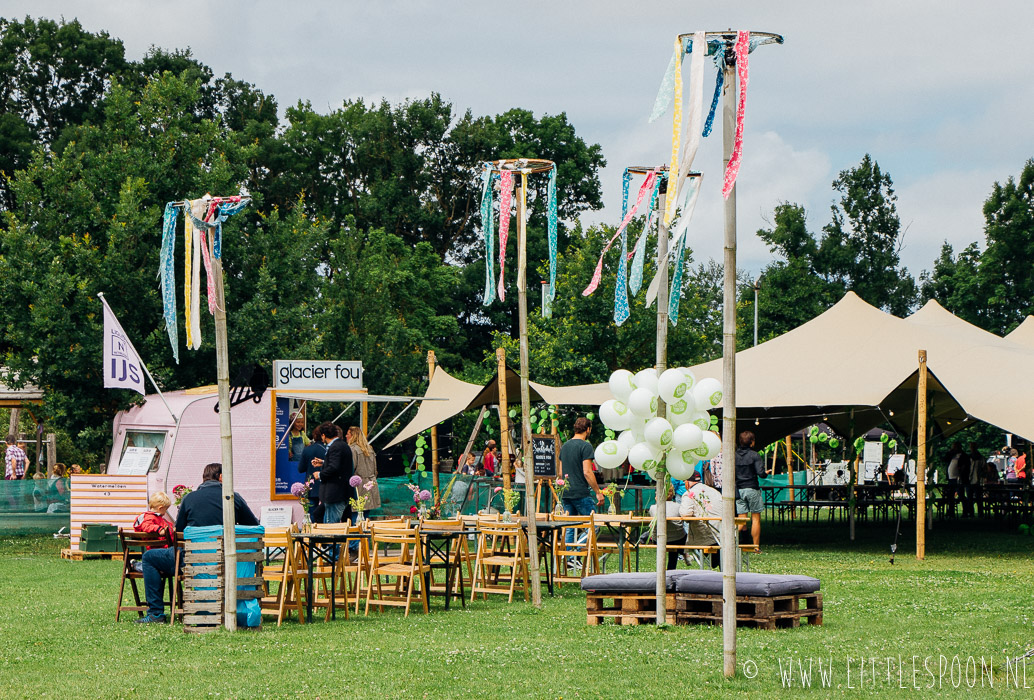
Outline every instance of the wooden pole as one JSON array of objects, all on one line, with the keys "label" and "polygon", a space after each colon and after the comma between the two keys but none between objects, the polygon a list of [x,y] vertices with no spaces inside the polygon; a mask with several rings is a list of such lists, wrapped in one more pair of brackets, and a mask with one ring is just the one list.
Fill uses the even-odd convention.
[{"label": "wooden pole", "polygon": [[232,632],[237,629],[237,556],[235,532],[234,476],[233,471],[228,349],[225,303],[224,281],[221,259],[212,255],[212,273],[216,297],[215,308],[215,329],[221,448],[222,458],[222,491],[224,567],[224,627]]},{"label": "wooden pole", "polygon": [[367,401],[361,401],[360,420],[360,427],[365,437],[368,437],[369,429],[369,411],[368,409],[369,405]]},{"label": "wooden pole", "polygon": [[916,495],[916,514],[917,518],[916,529],[916,554],[917,560],[925,560],[926,492],[926,447],[927,425],[927,352],[919,349],[918,353],[919,369],[917,395],[918,410],[917,429],[918,433],[917,444]]},{"label": "wooden pole", "polygon": [[[439,466],[437,426],[431,426],[431,461],[433,488],[437,497],[439,488]],[[427,356],[428,368],[428,378],[429,384],[433,376],[436,364],[435,352],[429,349]]]},{"label": "wooden pole", "polygon": [[[659,217],[657,252],[657,262],[659,282],[657,301],[655,366],[658,376],[667,369],[667,346],[669,287],[668,261],[669,231],[661,211]],[[656,624],[659,628],[666,624],[666,602],[667,596],[666,575],[667,553],[666,555],[667,537],[666,523],[667,513],[666,499],[667,475],[666,471],[659,471],[655,487],[656,525]],[[669,165],[668,183],[661,186],[662,191],[677,187],[679,164],[675,161]],[[659,417],[666,417],[666,407],[663,401],[659,399],[657,413]],[[662,209],[663,197],[657,196],[657,208]]]},{"label": "wooden pole", "polygon": [[787,455],[788,474],[789,496],[790,501],[795,501],[795,492],[793,488],[795,482],[792,457],[792,441],[791,436],[787,436],[785,439]]},{"label": "wooden pole", "polygon": [[[734,186],[725,202],[724,239],[723,348],[723,469],[721,551],[723,582],[723,671],[726,678],[734,678],[736,671],[736,583],[735,574],[738,549],[735,515],[736,388],[735,383],[736,345],[736,187]],[[723,120],[723,164],[727,168],[732,155],[734,143],[737,82],[735,60],[727,60],[733,53],[727,50],[727,59],[724,70]]]},{"label": "wooden pole", "polygon": [[527,281],[526,277],[527,257],[526,222],[527,172],[522,172],[517,191],[518,257],[517,283],[518,287],[521,416],[521,451],[525,484],[525,508],[527,520],[528,548],[530,563],[529,571],[532,589],[532,603],[535,608],[542,608],[536,518],[537,502],[533,495],[534,478],[531,445],[528,326],[527,309]]},{"label": "wooden pole", "polygon": [[497,348],[497,368],[499,401],[498,408],[500,427],[500,437],[499,444],[501,464],[500,468],[502,473],[504,489],[510,489],[509,433],[509,422],[506,385],[506,371],[505,348]]}]

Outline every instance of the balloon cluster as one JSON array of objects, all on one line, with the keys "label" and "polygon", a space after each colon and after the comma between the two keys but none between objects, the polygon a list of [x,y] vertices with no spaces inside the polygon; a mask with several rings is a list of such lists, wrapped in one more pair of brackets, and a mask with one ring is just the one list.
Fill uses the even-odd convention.
[{"label": "balloon cluster", "polygon": [[[699,461],[713,459],[721,450],[721,438],[711,430],[717,423],[717,417],[707,413],[721,405],[723,393],[721,382],[709,377],[698,381],[688,368],[669,369],[658,375],[655,369],[649,367],[635,374],[622,368],[613,372],[609,380],[609,388],[614,398],[603,403],[599,410],[600,419],[608,429],[616,434],[616,438],[604,441],[595,450],[595,462],[602,468],[617,468],[627,459],[633,468],[643,471],[656,480],[666,469],[673,479],[684,480],[689,478]],[[667,418],[657,417],[658,399],[665,401]]]}]

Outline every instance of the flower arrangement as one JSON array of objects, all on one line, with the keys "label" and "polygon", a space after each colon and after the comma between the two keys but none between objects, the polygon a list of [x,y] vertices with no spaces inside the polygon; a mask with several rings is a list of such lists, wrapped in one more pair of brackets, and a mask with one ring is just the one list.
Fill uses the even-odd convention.
[{"label": "flower arrangement", "polygon": [[192,489],[182,484],[178,484],[172,490],[173,495],[175,498],[175,505],[180,505],[184,497],[188,494],[192,492]]},{"label": "flower arrangement", "polygon": [[520,501],[520,493],[513,489],[506,489],[498,486],[493,489],[493,501],[496,496],[501,494],[502,504],[506,512],[514,512]]},{"label": "flower arrangement", "polygon": [[[357,496],[349,499],[350,507],[355,511],[365,511],[370,493],[375,485],[373,481],[369,480],[364,483],[359,475],[353,475],[349,481],[349,485],[356,489]],[[366,493],[359,494],[360,486]]]},{"label": "flower arrangement", "polygon": [[299,499],[302,508],[304,513],[308,514],[311,504],[309,498],[309,494],[314,484],[314,480],[310,479],[303,483],[299,482],[292,483],[291,494]]},{"label": "flower arrangement", "polygon": [[708,515],[711,507],[711,500],[709,496],[702,491],[688,490],[686,495],[693,511],[693,515],[697,517],[703,517]]},{"label": "flower arrangement", "polygon": [[554,489],[556,493],[558,499],[562,499],[569,487],[569,485],[564,478],[557,478],[554,483]]},{"label": "flower arrangement", "polygon": [[624,492],[617,488],[615,484],[611,483],[605,485],[601,490],[601,492],[608,501],[608,513],[616,513],[616,502],[623,496]]}]

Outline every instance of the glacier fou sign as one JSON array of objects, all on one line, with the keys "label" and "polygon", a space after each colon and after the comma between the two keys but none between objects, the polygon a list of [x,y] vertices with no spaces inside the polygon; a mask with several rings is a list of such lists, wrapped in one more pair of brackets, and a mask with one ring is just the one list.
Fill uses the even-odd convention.
[{"label": "glacier fou sign", "polygon": [[275,360],[274,365],[275,389],[280,390],[359,390],[363,389],[362,376],[362,362],[356,361],[279,360]]}]

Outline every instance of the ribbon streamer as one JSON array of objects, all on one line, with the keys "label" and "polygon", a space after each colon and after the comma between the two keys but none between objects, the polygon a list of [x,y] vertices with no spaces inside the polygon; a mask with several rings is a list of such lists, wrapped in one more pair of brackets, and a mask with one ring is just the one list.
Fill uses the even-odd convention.
[{"label": "ribbon streamer", "polygon": [[193,234],[193,223],[189,203],[188,204],[185,218],[184,237],[185,262],[184,267],[184,287],[186,344],[188,348],[194,348],[194,321],[190,312],[190,303],[192,292],[192,282],[193,276],[192,272],[193,256],[192,252]]},{"label": "ribbon streamer", "polygon": [[549,281],[548,300],[552,301],[555,297],[556,291],[556,277],[558,249],[557,238],[557,191],[556,186],[557,168],[555,163],[550,171],[547,189],[547,232],[549,251]]},{"label": "ribbon streamer", "polygon": [[728,198],[735,184],[742,159],[742,147],[746,97],[748,82],[748,60],[750,41],[749,31],[740,31],[738,35],[734,50],[739,84],[739,98],[736,119],[735,140],[733,150],[725,172],[722,193],[724,199]]},{"label": "ribbon streamer", "polygon": [[494,300],[495,290],[494,265],[495,265],[493,224],[494,220],[492,208],[493,203],[492,190],[492,173],[491,166],[486,163],[482,175],[482,191],[481,208],[482,232],[485,249],[486,270],[485,285],[482,303],[487,306]]},{"label": "ribbon streamer", "polygon": [[628,259],[627,246],[627,228],[623,227],[621,231],[621,251],[615,288],[615,295],[614,318],[616,325],[620,326],[630,317],[627,277],[627,263]]},{"label": "ribbon streamer", "polygon": [[499,248],[499,258],[500,270],[498,284],[498,293],[500,301],[505,301],[505,289],[504,285],[506,248],[508,239],[510,220],[510,211],[513,192],[513,173],[508,170],[503,170],[500,175],[501,195],[500,199]]},{"label": "ribbon streamer", "polygon": [[686,246],[686,237],[683,237],[678,244],[676,254],[676,259],[673,268],[673,273],[669,297],[668,310],[668,318],[672,326],[677,326],[679,310],[679,305],[681,298],[681,287],[684,263],[684,254]]},{"label": "ribbon streamer", "polygon": [[724,51],[716,51],[714,61],[717,68],[717,74],[715,88],[709,112],[703,129],[702,136],[706,138],[711,134],[714,120],[724,81],[724,68],[725,64],[724,57]]},{"label": "ribbon streamer", "polygon": [[622,234],[640,206],[647,192],[653,184],[655,178],[657,174],[656,171],[651,171],[647,176],[643,184],[640,188],[636,201],[634,205],[622,221],[617,231],[604,248],[602,252],[589,284],[582,293],[583,296],[589,296],[597,289],[602,277],[602,268],[605,255],[618,236]]},{"label": "ribbon streamer", "polygon": [[[682,213],[674,230],[674,234],[669,241],[669,256],[676,254],[686,237],[686,232],[693,216],[699,195],[702,178],[693,178],[693,187],[685,192],[685,198],[681,208]],[[658,270],[650,284],[647,291],[646,302],[647,307],[653,304],[660,290],[660,264],[668,264],[667,260],[658,262]]]},{"label": "ribbon streamer", "polygon": [[[673,87],[673,99],[674,105],[672,135],[672,146],[670,163],[670,171],[675,172],[678,168],[678,159],[680,151],[681,126],[682,118],[682,94],[683,90],[681,70],[682,56],[682,42],[678,37],[675,41],[675,51],[678,58],[675,64]],[[667,196],[664,217],[664,224],[669,225],[674,215],[676,204],[676,188],[670,186],[667,191]]]},{"label": "ribbon streamer", "polygon": [[163,303],[163,314],[174,358],[177,364],[179,363],[178,345],[177,338],[178,334],[174,274],[174,260],[175,232],[178,215],[175,205],[171,202],[166,204],[163,215],[162,240],[160,254],[159,273],[160,285]]},{"label": "ribbon streamer", "polygon": [[645,250],[649,233],[653,224],[657,218],[656,205],[661,183],[668,177],[661,171],[655,181],[648,207],[647,220],[642,233],[635,246],[630,275],[629,284],[630,292],[633,297],[638,294],[642,285],[645,256]]},{"label": "ribbon streamer", "polygon": [[666,111],[668,106],[671,102],[672,91],[675,79],[676,65],[681,63],[682,55],[682,47],[680,42],[676,38],[676,46],[661,82],[649,120],[651,123],[661,116]]},{"label": "ribbon streamer", "polygon": [[704,31],[694,33],[690,67],[689,98],[689,108],[687,133],[683,141],[682,150],[676,183],[676,198],[681,199],[686,180],[693,164],[701,139],[701,126],[703,103],[703,74],[707,44]]},{"label": "ribbon streamer", "polygon": [[200,233],[201,229],[192,226],[191,235],[192,244],[191,287],[186,309],[190,315],[192,331],[192,344],[188,344],[188,348],[196,350],[200,347],[202,340],[201,329],[200,298],[201,248]]},{"label": "ribbon streamer", "polygon": [[628,168],[626,168],[623,173],[622,180],[622,208],[621,219],[623,220],[627,214],[629,190],[631,179],[631,174]]},{"label": "ribbon streamer", "polygon": [[201,253],[206,273],[206,294],[208,307],[210,314],[214,315],[217,307],[216,302],[216,296],[212,266],[211,256],[209,252],[205,228],[198,229],[200,236]]}]

